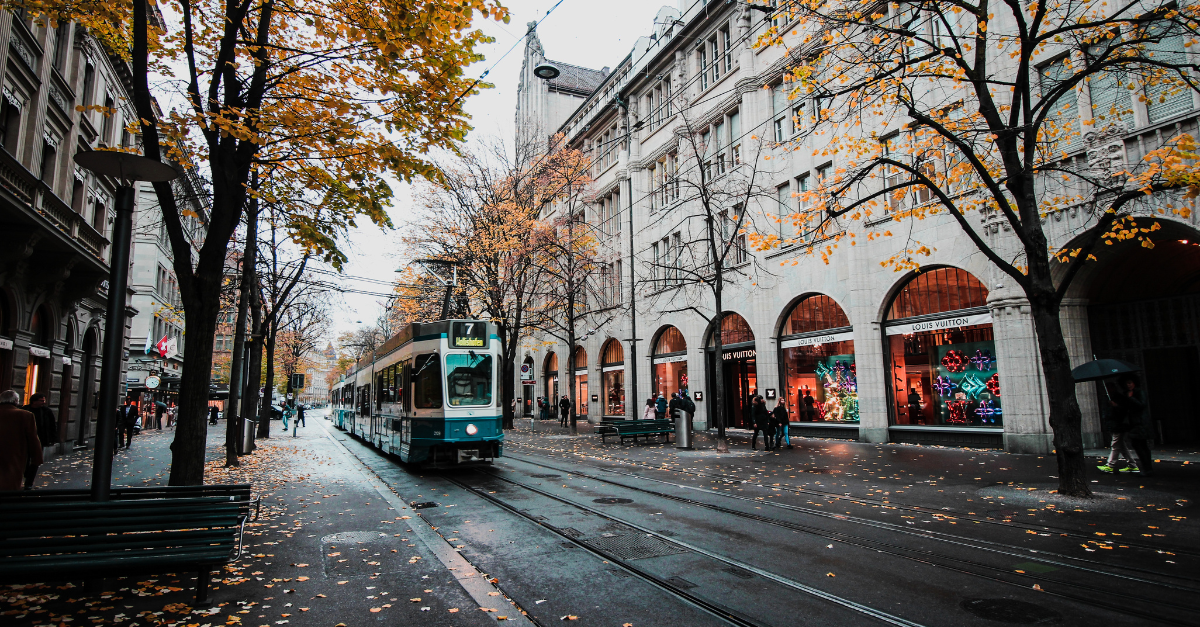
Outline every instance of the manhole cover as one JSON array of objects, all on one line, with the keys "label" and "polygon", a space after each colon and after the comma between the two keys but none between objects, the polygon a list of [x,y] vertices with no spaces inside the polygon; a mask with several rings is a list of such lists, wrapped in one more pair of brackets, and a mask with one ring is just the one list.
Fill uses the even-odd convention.
[{"label": "manhole cover", "polygon": [[615,558],[629,561],[676,554],[687,553],[686,549],[653,536],[638,533],[622,535],[593,537],[583,540],[584,543]]},{"label": "manhole cover", "polygon": [[605,497],[603,498],[596,498],[593,502],[601,504],[625,504],[632,503],[633,499],[610,497]]},{"label": "manhole cover", "polygon": [[558,478],[562,475],[550,474],[536,474],[530,476],[533,478]]},{"label": "manhole cover", "polygon": [[415,510],[439,507],[438,503],[434,502],[415,502],[415,501],[409,504]]},{"label": "manhole cover", "polygon": [[1012,624],[1036,625],[1059,624],[1062,620],[1062,616],[1058,612],[1033,604],[1017,600],[1000,598],[998,599],[967,599],[960,604],[963,609],[983,619]]}]

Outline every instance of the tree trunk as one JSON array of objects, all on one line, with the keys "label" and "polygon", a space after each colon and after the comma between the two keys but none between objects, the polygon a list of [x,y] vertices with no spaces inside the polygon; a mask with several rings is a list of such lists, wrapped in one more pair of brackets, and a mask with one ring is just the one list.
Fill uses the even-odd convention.
[{"label": "tree trunk", "polygon": [[265,380],[262,386],[264,390],[256,437],[268,439],[271,416],[271,407],[274,389],[274,365],[275,343],[277,330],[273,322],[269,327],[269,331],[266,340],[266,356],[267,362]]},{"label": "tree trunk", "polygon": [[[235,325],[231,364],[229,391],[225,412],[226,422],[226,467],[239,467],[238,452],[240,440],[240,426],[239,411],[243,379],[246,320],[247,314],[249,283],[247,279],[246,258],[243,254],[243,270]],[[249,238],[247,248],[252,247]]]},{"label": "tree trunk", "polygon": [[1049,405],[1049,422],[1052,429],[1059,480],[1059,494],[1086,498],[1092,496],[1086,473],[1086,460],[1082,439],[1082,415],[1076,395],[1076,384],[1071,373],[1071,364],[1059,316],[1060,308],[1055,297],[1051,295],[1030,295],[1029,300],[1042,363]]},{"label": "tree trunk", "polygon": [[220,309],[220,272],[214,280],[198,272],[194,282],[199,297],[189,304],[185,302],[185,366],[182,372],[175,437],[171,445],[172,456],[169,486],[203,485],[207,432],[207,411],[217,317]]}]

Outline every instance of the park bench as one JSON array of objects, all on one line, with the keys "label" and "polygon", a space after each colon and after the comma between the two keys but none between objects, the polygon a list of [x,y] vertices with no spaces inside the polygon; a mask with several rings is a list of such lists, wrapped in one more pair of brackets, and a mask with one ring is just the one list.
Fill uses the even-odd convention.
[{"label": "park bench", "polygon": [[182,490],[178,488],[117,488],[113,500],[97,502],[78,497],[82,490],[53,490],[0,493],[0,504],[5,515],[0,516],[0,583],[27,583],[37,581],[87,580],[113,576],[174,572],[197,572],[196,606],[207,605],[211,571],[241,556],[243,529],[249,515],[248,485],[236,486],[190,486]]},{"label": "park bench", "polygon": [[668,442],[675,428],[671,420],[643,420],[641,421],[629,421],[625,424],[615,425],[616,432],[615,434],[619,436],[622,443],[628,438],[633,438],[636,443],[637,436],[645,436],[648,440],[651,435],[665,435]]},{"label": "park bench", "polygon": [[[248,516],[251,507],[255,508],[254,517],[257,520],[260,500],[251,498],[251,484],[217,484],[216,485],[111,487],[109,496],[109,500],[121,500],[164,499],[183,497],[219,497],[238,502],[243,516]],[[0,491],[0,506],[19,501],[91,501],[91,493],[89,488],[49,489],[14,491]]]},{"label": "park bench", "polygon": [[602,437],[603,442],[608,435],[616,435],[618,432],[616,427],[625,425],[636,424],[644,421],[634,420],[609,420],[602,422],[595,427],[594,432]]}]

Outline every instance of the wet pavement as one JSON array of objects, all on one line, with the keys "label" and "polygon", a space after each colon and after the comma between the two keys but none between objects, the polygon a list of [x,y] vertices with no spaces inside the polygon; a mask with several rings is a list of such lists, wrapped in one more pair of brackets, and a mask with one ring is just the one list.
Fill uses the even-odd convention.
[{"label": "wet pavement", "polygon": [[[748,433],[730,432],[730,453],[718,455],[709,436],[697,433],[696,450],[682,451],[661,442],[602,443],[585,423],[576,435],[553,424],[524,421],[506,435],[505,456],[491,465],[445,470],[407,468],[315,417],[298,438],[274,437],[237,472],[220,469],[220,434],[210,435],[210,483],[251,480],[266,505],[247,552],[216,586],[212,614],[192,613],[190,577],[111,579],[98,599],[61,584],[0,588],[0,620],[6,625],[110,624],[133,625],[347,625],[371,624],[474,625],[489,623],[612,625],[980,625],[1031,624],[1096,625],[1196,624],[1200,601],[1198,530],[1189,510],[1197,497],[1197,465],[1185,457],[1164,455],[1153,478],[1095,473],[1091,485],[1100,498],[1083,502],[1056,495],[1054,459],[984,450],[792,438],[793,449],[750,451]],[[170,432],[151,432],[118,456],[115,482],[136,485],[166,483]],[[39,485],[85,485],[91,469],[85,458],[67,456],[43,467]]]}]

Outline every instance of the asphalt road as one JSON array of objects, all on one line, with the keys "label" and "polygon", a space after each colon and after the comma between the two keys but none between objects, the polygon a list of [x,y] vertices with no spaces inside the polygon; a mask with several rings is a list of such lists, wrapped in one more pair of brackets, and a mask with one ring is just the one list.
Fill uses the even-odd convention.
[{"label": "asphalt road", "polygon": [[[571,621],[591,625],[976,625],[1031,624],[1096,625],[1200,624],[1200,581],[1195,536],[1163,538],[1135,532],[1157,508],[1137,500],[1172,500],[1160,491],[1113,497],[1116,510],[1061,516],[1048,496],[1029,508],[1003,483],[967,500],[929,489],[936,496],[860,488],[811,481],[818,472],[794,482],[780,476],[778,459],[743,455],[726,458],[721,465],[667,462],[653,456],[670,454],[669,447],[629,448],[630,454],[583,454],[571,446],[552,447],[554,436],[527,434],[509,438],[504,457],[492,465],[426,472],[406,467],[325,424],[332,438],[411,508],[473,567],[493,578],[498,589],[538,625]],[[1189,499],[1174,499],[1165,510],[1177,520]]]}]

